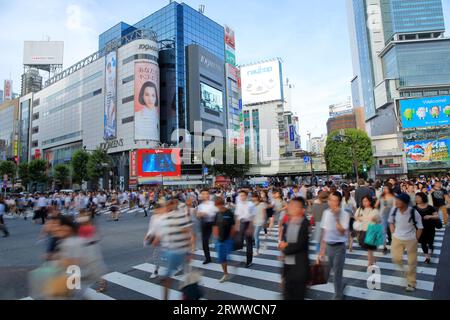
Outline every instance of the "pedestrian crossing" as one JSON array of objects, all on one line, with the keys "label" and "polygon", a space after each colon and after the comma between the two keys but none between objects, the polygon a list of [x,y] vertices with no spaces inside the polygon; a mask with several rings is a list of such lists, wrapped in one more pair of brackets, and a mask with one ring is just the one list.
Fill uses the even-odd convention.
[{"label": "pedestrian crossing", "polygon": [[[253,258],[253,265],[249,268],[243,267],[246,260],[245,249],[233,252],[229,257],[229,266],[228,270],[231,277],[230,281],[221,284],[219,280],[223,275],[221,265],[217,263],[203,264],[204,257],[202,249],[196,250],[192,255],[191,266],[202,273],[200,285],[204,293],[204,299],[213,300],[275,300],[282,299],[281,290],[281,274],[282,262],[278,259],[280,254],[277,248],[277,229],[271,229],[266,240],[261,236],[262,247],[267,243],[267,250],[261,250],[260,255]],[[423,264],[424,256],[419,248],[417,274],[417,291],[408,294],[404,289],[407,283],[402,273],[396,265],[392,263],[390,253],[376,252],[377,264],[381,272],[381,290],[373,290],[368,288],[367,281],[370,275],[367,271],[367,254],[355,242],[353,252],[347,252],[344,271],[344,282],[346,286],[344,291],[345,299],[389,300],[426,300],[431,299],[439,260],[440,249],[434,251],[431,265]],[[94,299],[117,299],[126,295],[127,290],[144,299],[161,299],[163,291],[160,279],[149,279],[155,268],[154,263],[150,261],[131,267],[130,271],[124,273],[112,272],[104,276],[108,283],[108,290]],[[312,286],[307,293],[307,298],[322,300],[332,299],[334,292],[333,282],[322,285]],[[183,297],[179,286],[183,283],[184,275],[176,275],[171,278],[173,282],[169,299],[178,300]],[[436,248],[441,248],[444,230],[437,230],[435,243]],[[313,262],[318,257],[315,253],[316,243],[310,242],[310,258]],[[211,244],[211,255],[213,259],[217,258],[217,253]],[[160,275],[166,270],[161,266]],[[406,266],[406,254],[403,259]]]}]

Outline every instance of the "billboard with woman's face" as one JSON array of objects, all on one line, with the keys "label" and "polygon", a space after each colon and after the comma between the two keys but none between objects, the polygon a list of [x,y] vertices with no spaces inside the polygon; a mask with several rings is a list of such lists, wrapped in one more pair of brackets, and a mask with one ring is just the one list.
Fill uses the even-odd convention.
[{"label": "billboard with woman's face", "polygon": [[117,54],[115,51],[110,53],[106,56],[105,75],[105,90],[104,123],[104,139],[107,140],[116,138],[117,122],[117,110],[116,87],[116,81],[117,59]]},{"label": "billboard with woman's face", "polygon": [[134,100],[135,122],[135,140],[145,140],[160,141],[160,113],[159,68],[157,65],[147,62],[137,62],[135,65],[135,85]]}]

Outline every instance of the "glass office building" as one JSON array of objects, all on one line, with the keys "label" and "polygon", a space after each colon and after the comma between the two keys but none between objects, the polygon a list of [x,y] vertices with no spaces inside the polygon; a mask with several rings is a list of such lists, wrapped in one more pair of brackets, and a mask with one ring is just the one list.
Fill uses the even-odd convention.
[{"label": "glass office building", "polygon": [[398,79],[400,87],[434,86],[439,85],[450,85],[450,39],[439,39],[432,41],[409,43],[398,43],[385,54],[383,58],[383,67],[385,74],[385,78]]},{"label": "glass office building", "polygon": [[[187,91],[186,82],[186,46],[196,44],[202,47],[223,61],[225,61],[225,54],[224,27],[184,3],[173,2],[138,22],[132,26],[122,22],[100,35],[99,40],[100,50],[106,46],[108,42],[125,35],[135,29],[151,29],[156,32],[162,53],[160,59],[161,77],[167,80],[161,82],[162,92],[165,92],[164,87],[176,87],[173,96],[161,96],[161,110],[174,108],[175,117],[161,115],[161,138],[162,142],[170,143],[169,137],[176,128],[184,128],[189,130],[189,124],[186,95]],[[161,57],[167,57],[167,61],[161,61]],[[170,79],[174,83],[167,83]],[[164,75],[165,71],[169,75]]]},{"label": "glass office building", "polygon": [[442,3],[441,0],[385,0],[381,2],[381,6],[383,17],[384,32],[386,42],[390,42],[395,34],[402,34],[428,32],[441,32],[445,31]]}]

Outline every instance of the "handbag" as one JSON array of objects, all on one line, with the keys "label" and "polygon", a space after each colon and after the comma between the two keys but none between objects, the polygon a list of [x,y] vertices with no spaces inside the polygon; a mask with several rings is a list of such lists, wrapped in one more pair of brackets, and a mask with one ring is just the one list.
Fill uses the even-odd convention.
[{"label": "handbag", "polygon": [[362,231],[363,227],[362,229],[362,224],[361,222],[356,220],[357,217],[359,217],[360,209],[358,209],[355,215],[354,221],[355,220],[353,223],[353,230],[357,232],[358,232]]},{"label": "handbag", "polygon": [[308,286],[312,286],[324,284],[328,283],[329,271],[329,267],[328,263],[322,262],[318,263],[316,263],[310,266],[310,271],[311,279]]},{"label": "handbag", "polygon": [[201,272],[192,270],[192,266],[189,265],[189,270],[187,274],[186,275],[184,280],[180,286],[180,289],[182,293],[183,300],[200,300],[203,296],[203,292],[199,284],[201,277]]},{"label": "handbag", "polygon": [[367,231],[365,235],[364,244],[377,247],[383,244],[384,243],[383,234],[383,228],[381,224],[374,224],[370,223],[368,227]]}]

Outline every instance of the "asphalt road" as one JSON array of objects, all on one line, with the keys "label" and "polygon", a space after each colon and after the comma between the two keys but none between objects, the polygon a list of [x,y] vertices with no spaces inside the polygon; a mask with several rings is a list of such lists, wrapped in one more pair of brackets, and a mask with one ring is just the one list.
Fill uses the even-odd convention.
[{"label": "asphalt road", "polygon": [[[45,249],[45,242],[37,241],[42,225],[33,223],[29,218],[26,222],[22,219],[4,219],[11,235],[7,238],[0,238],[0,300],[11,299],[20,299],[29,296],[27,281],[28,272],[42,265]],[[97,217],[99,230],[102,237],[101,245],[104,261],[110,271],[126,272],[130,271],[130,267],[148,260],[150,256],[149,249],[143,248],[143,239],[150,219],[142,214],[127,213],[122,215],[121,220],[117,222],[108,221],[108,216]]]}]

